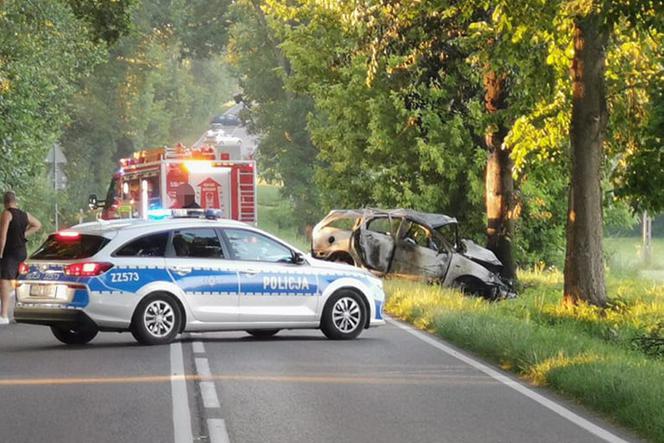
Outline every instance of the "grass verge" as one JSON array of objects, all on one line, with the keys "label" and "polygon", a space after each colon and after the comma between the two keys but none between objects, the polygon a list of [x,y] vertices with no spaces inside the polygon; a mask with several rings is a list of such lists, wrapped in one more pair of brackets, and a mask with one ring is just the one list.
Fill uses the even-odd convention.
[{"label": "grass verge", "polygon": [[305,236],[300,233],[292,219],[292,207],[289,201],[280,196],[280,186],[261,183],[258,186],[257,192],[258,200],[258,227],[284,240],[305,252],[310,251],[310,245]]},{"label": "grass verge", "polygon": [[386,282],[387,302],[386,309],[393,316],[407,321],[488,359],[538,385],[545,385],[599,412],[653,441],[664,441],[664,360],[660,357],[649,355],[635,343],[634,339],[652,331],[664,317],[664,285],[638,280],[609,280],[609,290],[615,301],[611,309],[603,311],[590,307],[565,308],[560,302],[562,276],[558,273],[525,273],[520,276],[525,288],[518,299],[497,303],[466,297],[454,291],[434,286],[393,280]]}]

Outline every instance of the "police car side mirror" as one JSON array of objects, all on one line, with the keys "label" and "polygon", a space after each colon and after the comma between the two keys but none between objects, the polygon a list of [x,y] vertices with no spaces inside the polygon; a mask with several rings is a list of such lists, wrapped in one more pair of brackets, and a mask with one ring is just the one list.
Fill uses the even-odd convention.
[{"label": "police car side mirror", "polygon": [[294,264],[298,264],[298,265],[307,263],[306,262],[306,261],[303,254],[299,252],[294,252],[292,260]]}]

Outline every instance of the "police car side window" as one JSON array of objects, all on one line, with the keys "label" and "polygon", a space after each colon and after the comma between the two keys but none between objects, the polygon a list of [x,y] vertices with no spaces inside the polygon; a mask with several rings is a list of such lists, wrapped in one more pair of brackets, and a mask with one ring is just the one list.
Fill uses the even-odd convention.
[{"label": "police car side window", "polygon": [[129,257],[163,257],[165,254],[166,246],[168,241],[169,233],[167,232],[153,234],[144,236],[127,243],[115,252],[114,256]]},{"label": "police car side window", "polygon": [[253,231],[237,229],[224,229],[224,232],[230,246],[234,259],[239,260],[254,261],[275,262],[292,263],[292,251],[285,246],[271,239]]},{"label": "police car side window", "polygon": [[205,258],[223,258],[223,250],[218,235],[214,229],[182,229],[174,232],[172,242],[174,252],[176,257]]}]

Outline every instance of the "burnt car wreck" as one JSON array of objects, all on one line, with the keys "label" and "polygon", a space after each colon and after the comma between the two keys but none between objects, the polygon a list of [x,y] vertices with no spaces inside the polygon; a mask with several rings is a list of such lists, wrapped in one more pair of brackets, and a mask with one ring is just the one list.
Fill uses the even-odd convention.
[{"label": "burnt car wreck", "polygon": [[459,238],[457,219],[445,215],[419,212],[406,209],[383,210],[377,209],[360,209],[356,210],[333,210],[314,227],[312,234],[312,255],[317,258],[332,261],[342,262],[366,268],[378,275],[384,276],[389,275],[403,278],[437,283],[449,287],[456,287],[465,292],[493,300],[516,297],[511,284],[500,276],[502,265],[493,252],[469,240]]}]

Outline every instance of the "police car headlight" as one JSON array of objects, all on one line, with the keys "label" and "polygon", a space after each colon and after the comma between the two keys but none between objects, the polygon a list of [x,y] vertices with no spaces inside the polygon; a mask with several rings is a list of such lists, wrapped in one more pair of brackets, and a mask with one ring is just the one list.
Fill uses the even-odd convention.
[{"label": "police car headlight", "polygon": [[375,277],[374,276],[371,280],[372,286],[377,287],[381,289],[383,289],[383,280]]},{"label": "police car headlight", "polygon": [[370,279],[370,284],[374,298],[378,300],[383,300],[384,298],[384,294],[383,281],[380,279],[374,277]]}]

